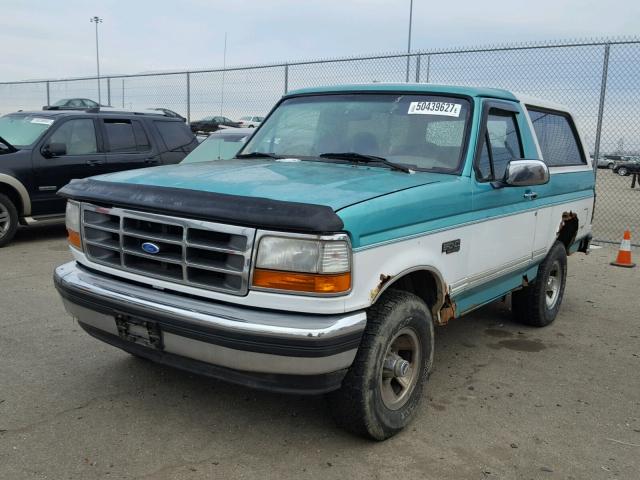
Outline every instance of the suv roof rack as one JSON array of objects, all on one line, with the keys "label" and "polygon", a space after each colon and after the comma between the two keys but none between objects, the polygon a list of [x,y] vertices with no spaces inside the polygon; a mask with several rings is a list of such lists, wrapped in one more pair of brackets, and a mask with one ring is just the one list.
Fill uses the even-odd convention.
[{"label": "suv roof rack", "polygon": [[120,114],[139,115],[152,115],[173,118],[169,115],[161,111],[157,111],[149,109],[141,110],[136,110],[118,109],[111,107],[86,107],[68,108],[70,107],[61,108],[58,106],[44,106],[41,108],[45,111],[82,111],[88,113]]}]

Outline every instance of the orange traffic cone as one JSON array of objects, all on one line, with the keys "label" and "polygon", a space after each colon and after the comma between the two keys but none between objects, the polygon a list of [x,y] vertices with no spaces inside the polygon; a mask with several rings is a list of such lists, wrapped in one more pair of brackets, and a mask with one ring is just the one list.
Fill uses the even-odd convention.
[{"label": "orange traffic cone", "polygon": [[629,229],[624,232],[623,240],[620,246],[618,254],[615,262],[611,262],[611,265],[622,267],[630,268],[635,267],[635,263],[632,262],[631,249],[631,235]]}]

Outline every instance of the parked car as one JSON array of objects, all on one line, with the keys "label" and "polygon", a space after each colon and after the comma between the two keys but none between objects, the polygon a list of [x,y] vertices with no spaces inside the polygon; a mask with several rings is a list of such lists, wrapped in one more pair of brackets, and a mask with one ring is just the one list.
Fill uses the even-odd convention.
[{"label": "parked car", "polygon": [[19,112],[0,117],[0,247],[10,242],[19,224],[28,225],[64,219],[65,200],[56,195],[57,191],[71,180],[98,174],[158,165],[178,163],[198,145],[193,134],[183,122],[158,114],[113,111],[101,112],[51,110],[42,112]]},{"label": "parked car", "polygon": [[594,201],[593,167],[575,127],[574,118],[564,107],[497,89],[421,84],[377,84],[300,89],[286,95],[233,160],[165,167],[141,172],[123,172],[72,182],[59,193],[68,200],[67,223],[73,261],[56,268],[54,281],[68,311],[90,335],[142,358],[238,383],[280,392],[316,394],[326,392],[332,412],[340,425],[354,432],[382,441],[403,429],[419,409],[434,360],[434,325],[442,325],[511,293],[515,320],[539,328],[555,321],[565,292],[568,253],[588,250]]},{"label": "parked car", "polygon": [[102,105],[92,100],[84,98],[69,98],[67,99],[62,99],[56,102],[49,106],[43,106],[43,110],[79,110],[91,108],[105,107],[107,105]]},{"label": "parked car", "polygon": [[611,170],[621,176],[626,176],[630,175],[634,173],[640,173],[640,159],[636,158],[626,157],[629,159],[618,162]]},{"label": "parked car", "polygon": [[605,168],[612,169],[615,167],[616,163],[614,160],[606,157],[599,157],[597,161],[597,168]]},{"label": "parked car", "polygon": [[260,125],[260,124],[264,119],[264,117],[260,116],[242,116],[238,121],[241,127],[254,128]]},{"label": "parked car", "polygon": [[161,112],[168,117],[177,118],[183,121],[183,122],[187,122],[187,119],[181,115],[174,111],[169,109],[163,108],[152,108],[148,110]]},{"label": "parked car", "polygon": [[222,116],[209,116],[197,121],[195,121],[190,123],[190,127],[193,132],[215,132],[221,128],[226,127],[237,128],[241,126],[240,123],[233,121],[226,117]]},{"label": "parked car", "polygon": [[234,158],[236,154],[255,130],[250,128],[232,128],[215,131],[217,132],[212,133],[201,142],[199,146],[183,159],[181,163],[189,163],[202,162],[216,160],[228,160]]}]

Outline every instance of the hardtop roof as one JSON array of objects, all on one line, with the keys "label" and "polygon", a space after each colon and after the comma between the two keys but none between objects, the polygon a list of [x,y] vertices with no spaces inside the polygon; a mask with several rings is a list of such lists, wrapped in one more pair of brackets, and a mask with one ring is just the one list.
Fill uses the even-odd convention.
[{"label": "hardtop roof", "polygon": [[451,85],[445,85],[425,83],[369,83],[367,84],[354,84],[314,87],[299,89],[288,92],[286,96],[292,96],[310,94],[361,92],[387,92],[428,93],[445,94],[464,95],[474,97],[487,97],[514,101],[518,101],[517,97],[511,92],[503,89],[480,87],[474,87]]}]

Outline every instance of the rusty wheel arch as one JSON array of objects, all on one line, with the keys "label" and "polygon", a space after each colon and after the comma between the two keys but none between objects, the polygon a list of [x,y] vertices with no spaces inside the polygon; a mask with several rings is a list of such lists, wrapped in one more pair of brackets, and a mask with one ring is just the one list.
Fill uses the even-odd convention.
[{"label": "rusty wheel arch", "polygon": [[[429,266],[417,266],[405,270],[394,275],[380,274],[379,281],[375,288],[370,293],[371,304],[375,303],[387,289],[394,288],[411,292],[419,296],[427,305],[431,311],[435,324],[445,324],[452,317],[456,307],[450,301],[447,288],[441,273],[436,268]],[[448,311],[453,308],[451,312]]]}]

